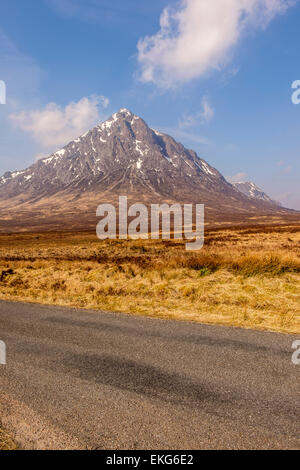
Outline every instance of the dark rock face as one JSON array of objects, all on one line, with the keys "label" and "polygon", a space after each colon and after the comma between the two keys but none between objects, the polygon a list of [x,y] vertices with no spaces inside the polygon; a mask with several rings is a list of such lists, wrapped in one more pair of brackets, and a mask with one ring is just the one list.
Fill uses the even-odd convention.
[{"label": "dark rock face", "polygon": [[224,179],[222,175],[204,160],[199,158],[195,152],[187,149],[171,137],[149,128],[143,120],[126,109],[122,109],[109,119],[48,157],[38,161],[27,169],[13,173],[8,172],[0,178],[0,209],[4,215],[3,220],[13,220],[14,216],[10,210],[18,210],[24,215],[32,211],[37,218],[46,217],[47,208],[56,214],[56,223],[59,224],[60,212],[71,219],[76,204],[76,218],[81,210],[83,218],[88,213],[95,215],[95,207],[103,201],[116,200],[117,195],[126,195],[135,202],[143,201],[149,203],[160,201],[187,203],[202,203],[206,205],[206,211],[213,219],[218,214],[239,214],[242,218],[246,213],[266,212],[280,210],[269,198],[250,197]]}]

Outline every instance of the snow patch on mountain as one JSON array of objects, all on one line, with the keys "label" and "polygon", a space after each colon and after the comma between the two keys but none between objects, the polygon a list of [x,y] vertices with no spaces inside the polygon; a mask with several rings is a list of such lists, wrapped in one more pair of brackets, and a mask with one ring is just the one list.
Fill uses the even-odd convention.
[{"label": "snow patch on mountain", "polygon": [[252,182],[251,181],[247,182],[241,182],[235,182],[231,184],[239,191],[248,197],[254,199],[263,201],[268,202],[272,204],[281,205],[281,204],[273,200],[261,189]]}]

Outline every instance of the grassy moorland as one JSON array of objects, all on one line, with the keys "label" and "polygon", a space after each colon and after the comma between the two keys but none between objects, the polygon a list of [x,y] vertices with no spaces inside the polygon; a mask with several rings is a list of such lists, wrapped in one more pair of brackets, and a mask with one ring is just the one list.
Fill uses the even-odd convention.
[{"label": "grassy moorland", "polygon": [[204,248],[198,252],[186,252],[184,243],[175,241],[99,241],[93,233],[48,233],[0,235],[0,299],[23,301],[117,311],[162,318],[228,325],[293,333],[300,333],[300,225],[285,226],[262,226],[208,230]]}]

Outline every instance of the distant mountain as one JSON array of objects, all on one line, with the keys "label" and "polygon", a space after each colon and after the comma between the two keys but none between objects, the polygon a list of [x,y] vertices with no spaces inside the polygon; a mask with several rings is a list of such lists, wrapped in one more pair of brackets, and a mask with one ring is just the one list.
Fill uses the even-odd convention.
[{"label": "distant mountain", "polygon": [[239,221],[258,214],[276,213],[280,209],[268,198],[250,198],[231,184],[212,166],[169,136],[148,127],[144,120],[126,109],[122,109],[104,122],[48,157],[38,161],[25,170],[5,173],[0,179],[0,203],[1,231],[6,230],[12,226],[19,229],[49,227],[56,228],[95,227],[96,220],[95,215],[97,206],[103,202],[117,202],[118,195],[127,195],[132,202],[156,203],[161,202],[204,203],[206,207],[206,219],[213,222],[224,221]]},{"label": "distant mountain", "polygon": [[252,182],[235,182],[237,183],[232,183],[234,187],[240,191],[242,193],[251,198],[267,202],[274,205],[281,206],[281,203],[278,202],[273,200],[262,190],[258,187]]}]

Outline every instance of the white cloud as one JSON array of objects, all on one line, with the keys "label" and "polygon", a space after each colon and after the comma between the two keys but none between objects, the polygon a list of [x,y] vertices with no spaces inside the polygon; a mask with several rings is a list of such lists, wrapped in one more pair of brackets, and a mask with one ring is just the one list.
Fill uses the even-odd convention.
[{"label": "white cloud", "polygon": [[247,173],[241,172],[235,175],[226,177],[227,181],[231,183],[235,183],[244,182],[247,180]]},{"label": "white cloud", "polygon": [[201,104],[201,110],[193,115],[188,114],[184,114],[182,119],[180,123],[179,122],[179,127],[184,128],[189,127],[193,127],[199,123],[201,124],[205,124],[207,123],[213,118],[214,114],[214,110],[209,101],[207,97],[203,97]]},{"label": "white cloud", "polygon": [[63,108],[55,103],[49,103],[43,109],[35,110],[28,110],[11,114],[10,118],[14,125],[24,131],[30,133],[36,142],[41,145],[44,149],[53,150],[60,146],[66,145],[70,141],[82,134],[90,128],[97,124],[101,119],[99,107],[107,108],[109,101],[105,96],[96,96],[86,97],[77,102],[72,102]]},{"label": "white cloud", "polygon": [[138,43],[138,60],[141,66],[140,79],[144,82],[152,82],[164,88],[169,88],[204,75],[212,70],[219,70],[225,66],[228,61],[233,48],[237,45],[242,35],[246,33],[249,29],[264,28],[278,15],[284,13],[289,7],[294,5],[298,0],[220,0],[216,2],[211,0],[182,0],[175,6],[164,8],[160,18],[160,30],[154,35],[140,39]]}]

